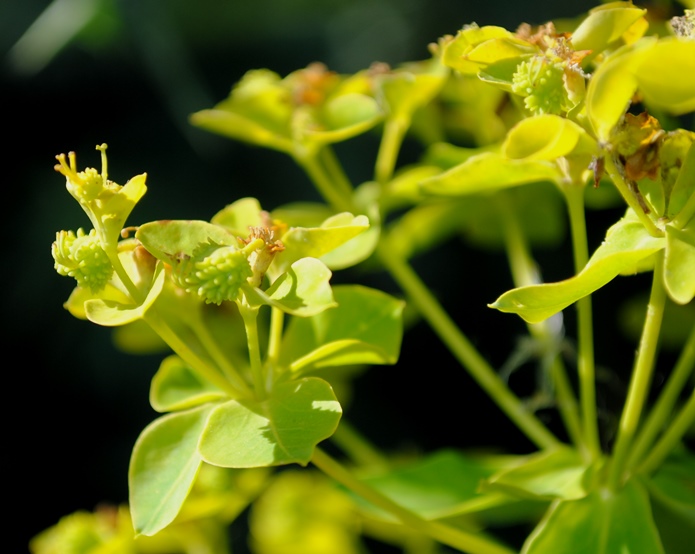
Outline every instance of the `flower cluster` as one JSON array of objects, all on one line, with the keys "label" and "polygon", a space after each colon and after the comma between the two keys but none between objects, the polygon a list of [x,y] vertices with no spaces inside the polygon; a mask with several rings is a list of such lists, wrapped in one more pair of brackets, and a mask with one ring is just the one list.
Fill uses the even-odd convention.
[{"label": "flower cluster", "polygon": [[103,290],[113,274],[113,267],[106,253],[101,246],[95,230],[91,230],[89,234],[85,234],[84,229],[78,229],[77,233],[70,231],[61,231],[56,234],[56,240],[52,245],[52,255],[55,261],[54,267],[60,275],[72,277],[76,279],[79,286],[88,289],[93,293]]},{"label": "flower cluster", "polygon": [[512,92],[523,97],[526,108],[533,114],[559,114],[568,109],[569,105],[569,99],[563,83],[564,69],[563,64],[559,62],[553,62],[543,57],[535,57],[520,64],[513,76]]}]

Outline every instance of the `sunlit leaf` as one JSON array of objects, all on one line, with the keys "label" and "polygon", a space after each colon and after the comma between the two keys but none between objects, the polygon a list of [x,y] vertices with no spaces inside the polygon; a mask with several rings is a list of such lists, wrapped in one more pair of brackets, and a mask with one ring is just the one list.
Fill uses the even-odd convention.
[{"label": "sunlit leaf", "polygon": [[573,154],[591,154],[597,151],[597,145],[584,129],[570,120],[551,114],[545,114],[522,120],[509,131],[502,148],[502,153],[512,159],[541,160],[553,160]]},{"label": "sunlit leaf", "polygon": [[651,237],[641,224],[630,217],[625,217],[609,229],[603,243],[595,252],[583,270],[576,276],[560,282],[527,286],[514,289],[503,294],[490,306],[503,312],[519,314],[528,323],[537,323],[544,320],[605,285],[620,274],[633,273],[642,261],[665,247],[665,238]]},{"label": "sunlit leaf", "polygon": [[635,78],[646,105],[653,109],[659,109],[678,115],[690,112],[695,110],[695,41],[680,39],[676,37],[664,37],[653,46],[638,53],[634,72]]},{"label": "sunlit leaf", "polygon": [[144,318],[147,311],[154,303],[163,289],[166,275],[162,264],[158,263],[151,286],[144,301],[140,304],[125,304],[120,302],[109,300],[105,300],[100,298],[87,300],[84,304],[85,313],[87,318],[94,323],[105,326],[117,326],[131,323],[137,320]]},{"label": "sunlit leaf", "polygon": [[172,355],[164,359],[152,380],[150,391],[150,402],[153,408],[159,412],[167,412],[187,409],[205,403],[222,399],[228,395],[211,383],[203,380],[182,360],[178,356]]},{"label": "sunlit leaf", "polygon": [[262,225],[261,208],[259,201],[255,198],[247,197],[238,200],[226,206],[211,218],[211,223],[217,225],[224,227],[233,235],[244,238],[248,236],[250,227],[256,227]]},{"label": "sunlit leaf", "polygon": [[647,10],[636,7],[630,2],[612,2],[597,7],[591,10],[588,15],[572,34],[572,45],[575,50],[590,50],[596,52],[601,52],[609,45],[620,39],[636,23],[646,14]]},{"label": "sunlit leaf", "polygon": [[327,309],[335,306],[329,280],[332,274],[330,270],[320,261],[314,258],[303,258],[293,263],[291,267],[277,279],[265,293],[273,305],[290,314],[305,317],[317,314]]},{"label": "sunlit leaf", "polygon": [[399,354],[402,336],[401,314],[404,306],[403,302],[377,290],[355,285],[334,286],[334,296],[338,306],[311,318],[296,318],[291,321],[283,340],[280,362],[296,371],[334,366],[358,364],[392,364],[396,362]]},{"label": "sunlit leaf", "polygon": [[480,154],[470,158],[465,162],[445,172],[422,181],[421,185],[423,193],[448,196],[454,196],[493,191],[525,184],[544,181],[557,181],[563,177],[556,164],[546,161],[522,160],[513,160],[501,154],[489,152]]},{"label": "sunlit leaf", "polygon": [[199,452],[204,460],[214,465],[237,468],[270,466],[294,463],[305,465],[310,461],[316,444],[332,435],[338,424],[342,410],[329,384],[319,378],[305,378],[300,380],[276,383],[267,398],[261,401],[247,400],[232,400],[220,405],[212,411],[199,443]]},{"label": "sunlit leaf", "polygon": [[211,243],[229,246],[239,244],[235,236],[221,226],[203,221],[193,220],[164,220],[147,223],[139,227],[135,236],[153,256],[174,266],[181,263],[182,259],[193,256],[196,251],[200,246]]},{"label": "sunlit leaf", "polygon": [[510,32],[502,27],[492,26],[476,27],[478,26],[470,26],[459,31],[455,37],[444,45],[442,57],[442,62],[446,65],[462,73],[475,75],[480,69],[479,65],[468,60],[466,55],[471,52],[475,46],[489,40],[497,38],[509,38],[513,36]]},{"label": "sunlit leaf", "polygon": [[522,547],[522,554],[574,554],[581,552],[596,554],[640,554],[647,553],[660,554],[664,552],[652,515],[648,497],[643,487],[636,480],[632,480],[616,493],[605,489],[596,489],[587,496],[578,500],[556,501]]},{"label": "sunlit leaf", "polygon": [[211,404],[187,411],[173,413],[158,418],[144,429],[134,446],[129,469],[129,499],[135,532],[145,535],[153,535],[171,523],[178,513],[192,485],[201,463],[197,448],[199,438],[211,409]]}]

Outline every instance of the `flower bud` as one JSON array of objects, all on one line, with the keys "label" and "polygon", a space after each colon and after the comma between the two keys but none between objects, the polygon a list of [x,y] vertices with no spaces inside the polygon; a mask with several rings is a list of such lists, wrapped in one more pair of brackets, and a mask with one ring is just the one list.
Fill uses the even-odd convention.
[{"label": "flower bud", "polygon": [[564,65],[560,62],[552,62],[544,58],[535,57],[520,64],[513,76],[512,92],[523,97],[526,108],[535,115],[544,114],[559,114],[565,110],[569,104],[568,95],[564,85]]},{"label": "flower bud", "polygon": [[206,248],[207,253],[195,256],[186,262],[182,263],[180,269],[175,276],[180,286],[190,293],[195,293],[207,303],[220,304],[224,301],[234,301],[238,296],[240,287],[252,276],[253,272],[248,260],[248,252],[233,246],[224,246],[218,247],[214,245]]}]

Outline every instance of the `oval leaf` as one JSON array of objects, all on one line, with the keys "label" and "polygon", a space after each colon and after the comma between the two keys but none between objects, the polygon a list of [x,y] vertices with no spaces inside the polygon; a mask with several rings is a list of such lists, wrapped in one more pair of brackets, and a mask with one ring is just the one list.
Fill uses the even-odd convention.
[{"label": "oval leaf", "polygon": [[314,377],[276,384],[268,398],[263,401],[231,400],[214,409],[200,438],[199,451],[204,461],[217,466],[236,468],[263,467],[293,463],[305,465],[310,461],[316,444],[332,435],[338,424],[342,410],[329,384],[321,379]]},{"label": "oval leaf", "polygon": [[595,141],[577,124],[565,118],[550,114],[545,114],[523,120],[510,130],[504,142],[502,150],[503,154],[513,159],[542,160],[554,160],[577,152],[586,153],[596,149]]},{"label": "oval leaf", "polygon": [[607,46],[621,38],[636,23],[646,14],[647,10],[635,7],[631,2],[612,2],[593,9],[572,34],[572,45],[575,50],[591,50],[598,53],[604,50]]},{"label": "oval leaf", "polygon": [[640,262],[665,247],[665,239],[652,237],[647,233],[642,224],[626,217],[610,228],[603,243],[595,252],[583,270],[576,276],[560,282],[520,287],[507,292],[499,297],[490,307],[509,313],[516,313],[529,323],[538,323],[553,315],[605,285],[618,275],[633,272]]},{"label": "oval leaf", "polygon": [[178,513],[191,488],[201,463],[197,448],[198,440],[212,406],[206,406],[183,412],[179,412],[160,417],[145,428],[137,440],[133,450],[129,470],[129,501],[135,532],[144,535],[153,535],[171,523]]},{"label": "oval leaf", "polygon": [[291,321],[283,339],[281,363],[295,370],[357,364],[392,364],[396,362],[399,354],[402,337],[402,323],[401,319],[404,303],[383,292],[365,287],[344,285],[334,287],[334,295],[338,306],[311,318],[296,318]]},{"label": "oval leaf", "polygon": [[293,263],[287,272],[280,276],[265,293],[265,298],[270,304],[279,308],[286,313],[303,317],[317,314],[336,305],[329,282],[332,273],[322,262],[314,258],[303,258]]},{"label": "oval leaf", "polygon": [[216,386],[206,381],[201,380],[197,374],[182,360],[177,355],[171,355],[164,359],[152,380],[150,391],[150,403],[157,412],[166,412],[186,409],[209,402],[226,398],[226,394]]}]

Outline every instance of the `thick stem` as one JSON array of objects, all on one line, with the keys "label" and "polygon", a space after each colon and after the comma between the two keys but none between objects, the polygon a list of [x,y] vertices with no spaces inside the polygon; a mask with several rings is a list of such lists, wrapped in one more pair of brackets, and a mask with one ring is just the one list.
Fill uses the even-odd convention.
[{"label": "thick stem", "polygon": [[[598,426],[596,407],[594,352],[591,296],[587,296],[576,302],[578,322],[578,366],[580,399],[583,427],[584,441],[593,459],[597,458],[600,454]],[[589,260],[583,197],[584,187],[577,184],[570,183],[562,188],[565,195],[568,208],[574,256],[575,273],[579,273],[586,265]]]},{"label": "thick stem", "polygon": [[403,138],[410,124],[409,119],[402,117],[388,118],[384,124],[384,130],[377,157],[375,168],[375,179],[378,183],[383,184],[388,182],[392,178],[398,155]]},{"label": "thick stem", "polygon": [[692,374],[695,367],[695,328],[693,328],[683,349],[676,365],[636,440],[628,461],[628,469],[633,468],[641,462],[652,446],[656,437],[664,428],[673,411],[679,396],[688,379]]},{"label": "thick stem", "polygon": [[278,308],[271,306],[271,312],[270,333],[268,345],[267,360],[270,366],[276,363],[280,353],[280,348],[284,324],[284,313]]},{"label": "thick stem", "polygon": [[317,188],[319,192],[333,208],[339,211],[347,211],[351,212],[354,208],[352,204],[351,198],[341,193],[336,184],[339,180],[330,176],[320,162],[315,154],[308,153],[302,156],[295,155],[295,160],[304,170],[309,176]]},{"label": "thick stem", "polygon": [[484,537],[479,534],[448,526],[438,522],[425,520],[418,515],[404,508],[377,490],[358,480],[345,467],[317,447],[312,458],[312,463],[327,475],[371,503],[393,515],[410,528],[421,532],[435,539],[441,543],[471,554],[513,554],[512,550]]},{"label": "thick stem", "polygon": [[624,476],[627,457],[631,447],[644,406],[652,375],[665,303],[666,299],[666,294],[663,282],[663,251],[656,254],[656,260],[650,297],[645,322],[626,400],[619,427],[618,436],[615,446],[609,476],[609,486],[616,490],[622,484]]},{"label": "thick stem", "polygon": [[238,302],[239,311],[244,322],[247,339],[249,354],[249,359],[254,389],[258,400],[263,400],[266,395],[265,381],[262,364],[258,331],[257,318],[259,309],[247,305],[242,302]]}]

